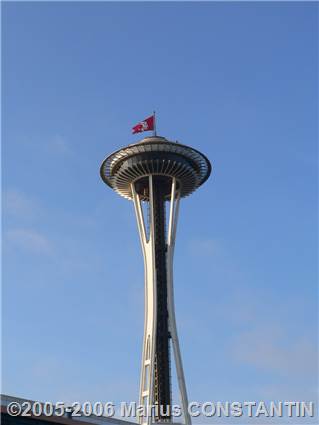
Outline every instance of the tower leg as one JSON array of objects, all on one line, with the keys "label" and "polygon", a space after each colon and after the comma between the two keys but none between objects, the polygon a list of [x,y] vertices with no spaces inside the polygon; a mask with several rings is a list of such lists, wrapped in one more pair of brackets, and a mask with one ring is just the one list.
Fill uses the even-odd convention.
[{"label": "tower leg", "polygon": [[173,177],[171,196],[167,244],[167,283],[169,324],[169,328],[173,347],[176,369],[178,383],[185,422],[185,425],[191,425],[191,418],[188,409],[188,400],[182,362],[176,324],[174,302],[173,277],[173,261],[177,224],[179,208],[180,195],[176,188],[176,179]]},{"label": "tower leg", "polygon": [[[154,233],[154,221],[150,219],[149,226],[149,237],[147,237],[145,221],[143,215],[140,197],[136,192],[134,184],[131,187],[137,219],[144,260],[145,270],[145,305],[143,350],[142,359],[140,385],[140,390],[139,405],[144,407],[143,412],[138,412],[138,420],[141,425],[151,425],[152,414],[150,408],[153,402],[154,378],[155,345],[156,341],[156,324],[157,320],[156,307],[156,286]],[[152,176],[149,176],[150,206],[150,217],[152,217],[154,209],[153,196],[153,187]]]}]

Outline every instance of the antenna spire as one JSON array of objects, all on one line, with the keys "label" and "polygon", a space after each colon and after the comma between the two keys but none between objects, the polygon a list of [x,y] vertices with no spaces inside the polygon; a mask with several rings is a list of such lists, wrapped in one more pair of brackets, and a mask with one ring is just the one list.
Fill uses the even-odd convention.
[{"label": "antenna spire", "polygon": [[156,113],[154,109],[153,113],[154,123],[154,136],[157,136],[156,127]]}]

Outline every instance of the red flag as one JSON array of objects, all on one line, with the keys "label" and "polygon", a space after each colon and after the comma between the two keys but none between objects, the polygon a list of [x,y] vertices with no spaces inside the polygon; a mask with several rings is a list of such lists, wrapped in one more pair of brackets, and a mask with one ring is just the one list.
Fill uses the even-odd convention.
[{"label": "red flag", "polygon": [[132,132],[133,134],[142,132],[147,131],[154,130],[154,115],[152,115],[139,123],[132,128]]}]

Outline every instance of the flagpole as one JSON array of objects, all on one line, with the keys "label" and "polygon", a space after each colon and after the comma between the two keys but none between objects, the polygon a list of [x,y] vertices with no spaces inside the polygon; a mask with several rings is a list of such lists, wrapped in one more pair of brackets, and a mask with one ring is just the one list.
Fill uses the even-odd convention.
[{"label": "flagpole", "polygon": [[153,111],[154,123],[154,136],[158,135],[156,133],[156,115],[155,111]]}]

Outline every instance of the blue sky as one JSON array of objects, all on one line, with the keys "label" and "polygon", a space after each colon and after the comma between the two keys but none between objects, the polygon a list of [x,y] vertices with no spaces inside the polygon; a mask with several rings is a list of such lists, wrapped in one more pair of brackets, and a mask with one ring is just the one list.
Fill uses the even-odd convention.
[{"label": "blue sky", "polygon": [[3,392],[31,399],[77,401],[137,400],[143,325],[143,263],[132,204],[111,192],[99,178],[99,165],[107,154],[139,138],[130,134],[131,127],[157,109],[159,134],[204,151],[213,164],[212,178],[191,197],[182,201],[175,257],[175,285],[177,320],[190,400],[315,400],[317,384],[317,198],[318,28],[316,3],[6,3],[2,4],[3,234]]}]

